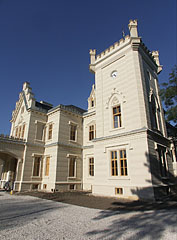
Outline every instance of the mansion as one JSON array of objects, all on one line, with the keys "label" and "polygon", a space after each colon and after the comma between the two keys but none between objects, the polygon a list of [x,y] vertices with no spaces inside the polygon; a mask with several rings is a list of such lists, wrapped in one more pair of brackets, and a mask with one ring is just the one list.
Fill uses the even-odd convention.
[{"label": "mansion", "polygon": [[89,69],[95,76],[95,82],[92,87],[88,102],[88,107],[87,111],[72,105],[59,105],[55,107],[43,101],[37,102],[28,81],[24,83],[14,110],[12,114],[10,137],[0,136],[0,159],[2,167],[0,170],[2,187],[5,181],[13,182],[14,190],[19,191],[33,190],[52,191],[77,190],[88,190],[97,195],[138,199],[154,199],[171,191],[177,174],[177,165],[174,144],[167,134],[166,124],[161,101],[159,96],[158,75],[162,70],[159,60],[159,55],[158,51],[149,52],[138,33],[136,20],[130,20],[128,27],[130,33],[100,54],[96,55],[96,50],[90,50],[90,62]]}]

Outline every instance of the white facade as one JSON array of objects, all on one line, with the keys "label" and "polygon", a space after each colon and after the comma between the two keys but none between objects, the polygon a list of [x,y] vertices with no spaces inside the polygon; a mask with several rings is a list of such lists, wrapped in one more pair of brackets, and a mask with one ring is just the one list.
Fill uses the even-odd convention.
[{"label": "white facade", "polygon": [[25,82],[12,116],[11,139],[21,138],[26,140],[22,143],[23,160],[17,162],[15,182],[15,189],[19,191],[23,190],[36,189],[50,191],[73,189],[91,190],[93,194],[133,198],[147,198],[152,199],[169,189],[168,179],[173,178],[174,168],[170,155],[170,142],[167,137],[166,128],[158,87],[158,75],[162,69],[160,65],[157,51],[150,53],[138,35],[136,20],[130,20],[129,27],[130,35],[111,46],[96,57],[96,50],[90,50],[90,71],[95,74],[95,83],[92,87],[91,93],[88,99],[88,110],[85,111],[72,105],[68,106],[60,105],[56,107],[44,102],[36,102],[29,83]]}]

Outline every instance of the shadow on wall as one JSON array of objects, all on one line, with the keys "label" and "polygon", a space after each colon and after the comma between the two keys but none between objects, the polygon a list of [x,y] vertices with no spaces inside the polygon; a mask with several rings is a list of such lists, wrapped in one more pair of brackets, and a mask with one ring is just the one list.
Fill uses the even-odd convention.
[{"label": "shadow on wall", "polygon": [[[161,199],[165,200],[165,198],[169,198],[175,194],[177,193],[177,178],[174,177],[171,157],[169,151],[167,154],[160,149],[155,153],[158,155],[145,153],[147,160],[144,166],[148,168],[148,170],[151,174],[152,184],[153,184],[153,190],[151,187],[131,189],[132,194],[133,194],[137,196],[141,199],[147,199],[149,194],[151,197],[153,193],[155,197],[155,200],[159,200]],[[146,181],[151,185],[151,181],[147,180]]]},{"label": "shadow on wall", "polygon": [[[160,239],[165,238],[165,231],[170,229],[170,232],[176,236],[177,232],[176,224],[177,218],[177,196],[174,196],[173,201],[167,201],[170,193],[168,185],[163,187],[155,187],[154,191],[157,200],[163,196],[166,196],[166,198],[163,197],[163,201],[154,202],[152,201],[127,201],[119,200],[112,203],[112,206],[109,210],[111,211],[101,211],[97,217],[92,220],[96,222],[101,220],[107,223],[107,219],[109,218],[110,225],[106,228],[102,229],[98,229],[99,223],[94,225],[96,225],[95,230],[88,232],[87,235],[96,237],[96,239],[153,239]],[[165,184],[173,185],[177,182],[171,171],[171,163],[168,156],[167,166],[165,166],[163,162],[163,157],[161,164],[156,155],[150,155],[146,153],[147,161],[145,165],[152,174],[152,182],[157,185],[162,183]],[[139,188],[132,190],[132,193],[142,198],[152,191],[152,187],[146,188]]]}]

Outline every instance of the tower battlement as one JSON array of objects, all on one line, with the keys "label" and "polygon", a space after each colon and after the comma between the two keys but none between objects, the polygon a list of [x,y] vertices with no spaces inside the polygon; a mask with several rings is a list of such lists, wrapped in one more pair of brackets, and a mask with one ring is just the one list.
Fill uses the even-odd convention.
[{"label": "tower battlement", "polygon": [[123,38],[122,38],[118,41],[116,42],[108,48],[96,56],[96,61],[97,61],[110,54],[122,47],[122,46],[130,40],[130,36],[128,35],[124,37],[126,38],[125,39]]}]

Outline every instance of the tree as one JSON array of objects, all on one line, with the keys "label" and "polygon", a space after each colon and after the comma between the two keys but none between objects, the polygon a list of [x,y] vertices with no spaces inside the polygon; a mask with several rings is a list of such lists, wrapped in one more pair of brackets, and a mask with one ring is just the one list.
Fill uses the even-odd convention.
[{"label": "tree", "polygon": [[176,65],[172,68],[172,72],[169,75],[169,81],[162,84],[163,88],[160,90],[160,94],[163,102],[164,102],[166,109],[165,114],[167,121],[172,121],[175,123],[177,123],[177,65]]}]

